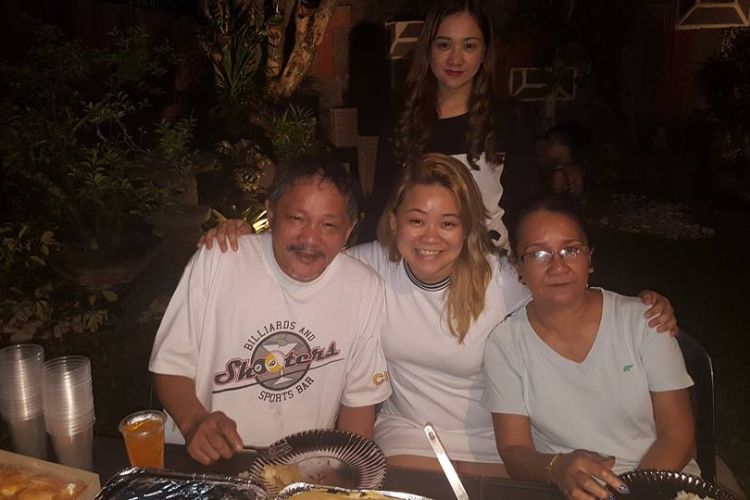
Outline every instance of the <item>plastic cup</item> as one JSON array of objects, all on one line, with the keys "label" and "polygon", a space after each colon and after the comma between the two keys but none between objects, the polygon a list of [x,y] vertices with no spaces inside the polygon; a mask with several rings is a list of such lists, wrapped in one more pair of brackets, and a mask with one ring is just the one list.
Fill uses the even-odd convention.
[{"label": "plastic cup", "polygon": [[50,434],[51,439],[58,463],[72,467],[88,470],[93,470],[93,423],[86,428],[73,434]]},{"label": "plastic cup", "polygon": [[164,468],[164,427],[166,419],[166,413],[156,410],[147,410],[133,413],[122,419],[119,425],[119,429],[123,436],[125,443],[130,463],[133,467],[156,468]]},{"label": "plastic cup", "polygon": [[14,451],[21,454],[41,459],[46,460],[47,456],[47,435],[43,415],[41,414],[31,419],[23,420],[11,420],[6,422],[9,430]]},{"label": "plastic cup", "polygon": [[43,412],[42,399],[42,370],[44,359],[44,352],[42,346],[34,344],[18,344],[0,350],[0,412],[6,422],[27,421],[35,418]]},{"label": "plastic cup", "polygon": [[45,422],[47,430],[52,436],[72,436],[88,430],[93,424],[95,418],[90,361],[84,356],[64,356],[47,361],[44,365],[44,389],[43,393]]}]

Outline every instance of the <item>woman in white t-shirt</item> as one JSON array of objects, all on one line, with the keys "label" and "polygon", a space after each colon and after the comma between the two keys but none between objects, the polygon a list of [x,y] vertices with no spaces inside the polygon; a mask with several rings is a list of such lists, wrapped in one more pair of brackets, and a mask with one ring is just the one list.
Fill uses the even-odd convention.
[{"label": "woman in white t-shirt", "polygon": [[694,426],[688,389],[692,384],[676,340],[669,335],[657,335],[647,324],[640,300],[587,286],[591,265],[591,249],[580,219],[566,205],[564,200],[551,199],[538,202],[520,217],[517,229],[511,232],[511,252],[520,277],[531,292],[533,300],[502,323],[490,337],[485,350],[484,368],[487,382],[483,401],[493,415],[498,450],[511,477],[555,484],[569,498],[609,498],[606,484],[625,493],[627,488],[615,475],[635,469],[662,469],[700,474],[695,460]]},{"label": "woman in white t-shirt", "polygon": [[[369,264],[385,281],[386,311],[381,342],[387,362],[393,393],[377,415],[374,439],[382,448],[391,464],[404,467],[440,469],[423,431],[423,425],[429,421],[435,426],[451,458],[462,473],[504,477],[505,472],[496,448],[490,413],[479,403],[485,386],[482,364],[485,342],[490,333],[508,314],[522,306],[529,298],[528,290],[520,283],[514,269],[491,242],[485,223],[486,215],[481,196],[470,172],[456,159],[442,154],[427,154],[403,173],[379,223],[378,241],[352,247],[347,253]],[[208,245],[215,235],[222,249],[236,245],[236,233],[248,231],[248,226],[231,220],[205,236],[203,240]],[[676,325],[669,302],[654,293],[656,322],[668,329]]]}]

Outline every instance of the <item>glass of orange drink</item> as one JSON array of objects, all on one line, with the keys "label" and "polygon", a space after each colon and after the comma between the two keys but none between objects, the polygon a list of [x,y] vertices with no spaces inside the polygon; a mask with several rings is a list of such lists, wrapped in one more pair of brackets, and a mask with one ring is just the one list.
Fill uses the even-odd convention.
[{"label": "glass of orange drink", "polygon": [[131,465],[135,467],[154,468],[164,468],[164,428],[166,417],[164,412],[156,410],[147,410],[133,413],[122,419],[119,425],[119,429],[123,436]]}]

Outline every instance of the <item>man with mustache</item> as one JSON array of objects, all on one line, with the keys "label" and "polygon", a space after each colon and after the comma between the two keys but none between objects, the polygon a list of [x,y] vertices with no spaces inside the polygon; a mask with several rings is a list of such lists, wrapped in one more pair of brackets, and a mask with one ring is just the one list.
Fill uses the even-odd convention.
[{"label": "man with mustache", "polygon": [[342,165],[319,158],[307,158],[278,168],[266,202],[271,232],[241,236],[238,252],[222,253],[199,249],[188,265],[166,311],[155,340],[150,365],[156,393],[170,417],[166,427],[167,442],[184,442],[191,457],[205,465],[231,456],[246,445],[265,446],[286,435],[308,429],[337,427],[371,438],[376,406],[391,394],[379,336],[384,310],[384,294],[382,280],[367,266],[341,252],[359,215],[352,179]]}]

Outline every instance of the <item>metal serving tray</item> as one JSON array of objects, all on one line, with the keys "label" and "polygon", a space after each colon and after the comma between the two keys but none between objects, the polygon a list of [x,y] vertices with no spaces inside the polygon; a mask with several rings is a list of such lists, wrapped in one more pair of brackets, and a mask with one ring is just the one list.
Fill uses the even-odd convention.
[{"label": "metal serving tray", "polygon": [[294,500],[294,496],[300,493],[307,492],[315,492],[326,493],[332,495],[339,496],[343,499],[359,499],[366,500],[378,497],[406,500],[432,500],[430,498],[408,493],[378,490],[356,489],[350,489],[315,485],[302,482],[297,482],[287,486],[279,492],[275,500]]},{"label": "metal serving tray", "polygon": [[132,468],[121,471],[111,478],[95,498],[95,500],[140,500],[162,498],[176,499],[227,500],[264,500],[268,497],[265,489],[249,480],[236,477],[213,474],[184,473],[154,469]]}]

